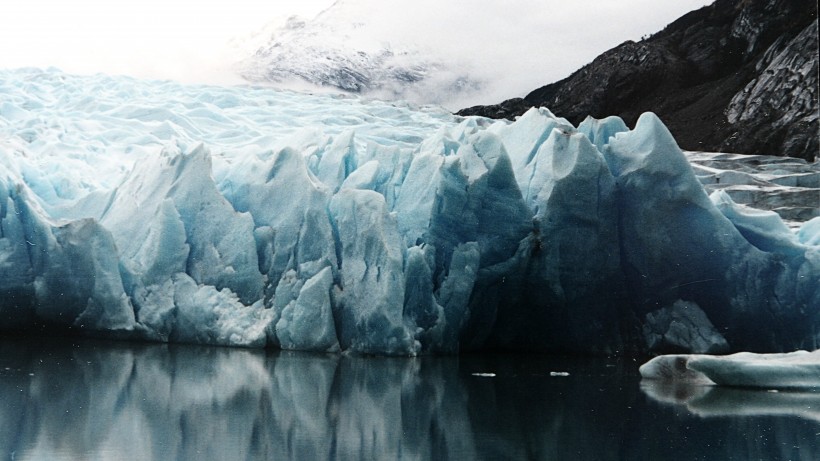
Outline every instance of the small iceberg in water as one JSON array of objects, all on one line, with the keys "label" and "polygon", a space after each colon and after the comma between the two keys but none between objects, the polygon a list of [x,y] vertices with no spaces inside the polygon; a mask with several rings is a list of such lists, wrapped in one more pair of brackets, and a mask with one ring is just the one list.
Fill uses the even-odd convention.
[{"label": "small iceberg in water", "polygon": [[641,390],[654,401],[665,405],[684,406],[690,413],[702,417],[749,416],[787,416],[820,422],[820,350],[812,352],[802,351],[778,354],[758,354],[746,352],[723,356],[699,355],[666,355],[657,357],[641,366],[640,371],[642,377]]},{"label": "small iceberg in water", "polygon": [[820,349],[812,352],[798,351],[789,353],[763,354],[744,352],[723,356],[695,354],[687,355],[667,355],[656,357],[640,367],[641,376],[645,379],[686,382],[694,384],[714,384],[722,386],[751,387],[771,389],[786,388],[820,388]]}]

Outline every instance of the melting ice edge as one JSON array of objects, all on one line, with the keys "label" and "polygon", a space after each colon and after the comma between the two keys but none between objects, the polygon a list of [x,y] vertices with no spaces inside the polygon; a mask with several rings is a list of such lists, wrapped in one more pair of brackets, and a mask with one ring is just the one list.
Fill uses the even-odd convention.
[{"label": "melting ice edge", "polygon": [[406,355],[484,348],[602,353],[662,351],[709,352],[816,349],[820,340],[820,217],[792,232],[775,213],[740,207],[722,190],[708,195],[663,123],[649,112],[630,131],[619,118],[589,119],[577,127],[543,109],[530,111],[513,123],[452,116],[437,109],[255,88],[191,86],[104,76],[84,77],[30,69],[0,73],[0,329],[64,326],[98,335],[213,344]]}]

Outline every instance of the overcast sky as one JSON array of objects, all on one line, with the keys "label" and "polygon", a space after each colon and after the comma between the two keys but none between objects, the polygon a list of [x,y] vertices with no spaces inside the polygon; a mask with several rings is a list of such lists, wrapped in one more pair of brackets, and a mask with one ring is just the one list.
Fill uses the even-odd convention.
[{"label": "overcast sky", "polygon": [[[71,73],[91,73],[100,72],[208,83],[232,83],[226,64],[242,57],[225,45],[232,39],[246,36],[270,23],[281,23],[292,14],[311,18],[331,4],[331,0],[0,0],[0,67],[54,66]],[[446,52],[483,62],[487,72],[510,76],[510,88],[517,92],[536,79],[542,84],[565,76],[602,52],[628,39],[638,40],[642,35],[655,32],[684,13],[712,2],[708,0],[438,0],[410,1],[388,0],[398,5],[406,5],[407,10],[389,17],[402,22],[401,27],[386,24],[383,30],[414,34],[428,43],[439,43]],[[369,1],[379,2],[383,10],[385,0],[346,0],[362,3]],[[434,17],[424,11],[434,9]],[[424,8],[425,2],[436,8]]]},{"label": "overcast sky", "polygon": [[313,16],[330,4],[330,0],[96,0],[0,0],[0,66],[7,68],[27,66],[45,67],[54,66],[68,72],[127,74],[142,77],[179,79],[189,81],[218,81],[224,77],[218,71],[222,60],[232,58],[223,55],[227,49],[226,43],[234,37],[241,37],[261,28],[271,21],[282,21],[291,15]]}]

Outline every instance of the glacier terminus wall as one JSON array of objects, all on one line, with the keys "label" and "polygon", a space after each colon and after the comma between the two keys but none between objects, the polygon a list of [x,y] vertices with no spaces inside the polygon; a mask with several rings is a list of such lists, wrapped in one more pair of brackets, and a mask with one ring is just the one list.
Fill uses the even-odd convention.
[{"label": "glacier terminus wall", "polygon": [[543,109],[532,109],[514,122],[451,116],[441,109],[249,87],[209,87],[101,76],[83,77],[32,69],[0,72],[0,326],[5,330],[63,329],[97,336],[303,350],[409,355],[487,348],[591,353],[777,351],[820,348],[820,217],[790,229],[776,213],[743,207],[720,190],[708,195],[666,127],[652,112],[642,115],[632,131],[619,118],[587,119],[577,127]]}]

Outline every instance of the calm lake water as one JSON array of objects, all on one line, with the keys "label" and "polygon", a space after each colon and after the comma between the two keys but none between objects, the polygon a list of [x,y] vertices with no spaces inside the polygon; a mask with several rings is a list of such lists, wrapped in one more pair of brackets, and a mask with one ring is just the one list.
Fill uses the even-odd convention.
[{"label": "calm lake water", "polygon": [[389,460],[394,459],[475,460],[820,460],[820,391],[776,392],[705,388],[667,388],[641,383],[637,370],[639,363],[628,359],[598,359],[516,355],[402,358],[358,357],[175,345],[136,344],[85,340],[0,338],[0,459],[77,460],[317,460],[336,459]]}]

